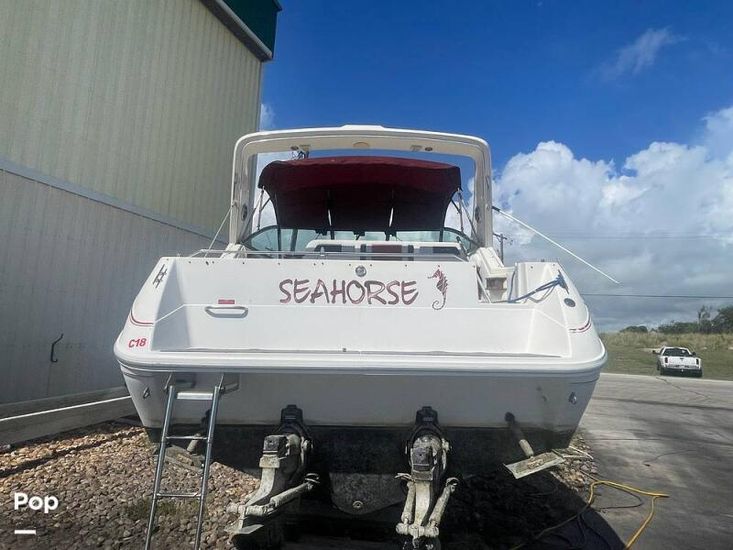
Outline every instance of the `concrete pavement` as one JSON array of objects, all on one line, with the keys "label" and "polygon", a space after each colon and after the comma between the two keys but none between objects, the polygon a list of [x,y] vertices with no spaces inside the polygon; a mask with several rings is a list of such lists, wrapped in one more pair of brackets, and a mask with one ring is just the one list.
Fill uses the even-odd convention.
[{"label": "concrete pavement", "polygon": [[[701,379],[603,374],[581,424],[581,429],[594,454],[602,478],[632,485],[641,489],[669,494],[671,498],[658,500],[655,518],[635,547],[668,550],[674,548],[696,549],[733,548],[733,382]],[[595,507],[623,540],[627,540],[641,523],[648,511],[649,499],[645,497],[642,507],[601,510],[605,508],[638,504],[638,499],[608,488],[601,488]]]}]

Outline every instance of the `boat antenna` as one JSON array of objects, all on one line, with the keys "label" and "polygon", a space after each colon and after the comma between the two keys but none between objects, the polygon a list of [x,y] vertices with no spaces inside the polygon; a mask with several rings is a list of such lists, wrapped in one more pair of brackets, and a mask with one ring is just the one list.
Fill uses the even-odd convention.
[{"label": "boat antenna", "polygon": [[492,205],[492,209],[507,218],[517,223],[556,246],[584,264],[610,280],[616,284],[621,284],[620,282],[577,255],[570,250],[539,231],[528,224],[507,213],[498,207]]}]

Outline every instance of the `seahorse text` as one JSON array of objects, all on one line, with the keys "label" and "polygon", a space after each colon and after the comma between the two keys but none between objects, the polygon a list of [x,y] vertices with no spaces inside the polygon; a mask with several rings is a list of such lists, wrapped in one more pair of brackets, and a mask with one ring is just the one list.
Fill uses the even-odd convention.
[{"label": "seahorse text", "polygon": [[400,281],[396,280],[385,282],[374,280],[359,281],[355,280],[332,280],[327,282],[321,279],[313,281],[308,279],[284,279],[278,284],[282,295],[279,303],[286,304],[293,302],[300,304],[307,302],[313,304],[353,304],[410,305],[415,302],[419,294],[415,281]]}]

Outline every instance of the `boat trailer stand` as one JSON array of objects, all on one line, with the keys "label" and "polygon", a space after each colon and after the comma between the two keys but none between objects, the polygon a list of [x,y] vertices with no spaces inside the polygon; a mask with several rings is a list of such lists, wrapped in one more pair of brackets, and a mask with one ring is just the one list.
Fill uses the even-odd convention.
[{"label": "boat trailer stand", "polygon": [[[313,441],[304,425],[302,411],[291,404],[282,411],[281,424],[277,434],[266,436],[260,461],[261,479],[259,489],[242,504],[231,504],[227,510],[240,516],[228,529],[233,545],[240,550],[279,548],[285,540],[286,514],[293,512],[299,498],[314,489],[319,482],[317,474],[306,473]],[[456,478],[445,478],[450,445],[444,437],[438,424],[438,415],[431,407],[423,407],[416,415],[416,423],[407,442],[405,450],[410,467],[410,473],[397,474],[397,478],[406,481],[407,494],[396,532],[404,538],[403,548],[417,550],[440,550],[439,527],[451,495],[459,484]]]},{"label": "boat trailer stand", "polygon": [[319,482],[317,474],[305,474],[308,457],[312,445],[312,441],[303,423],[302,411],[293,405],[289,405],[281,412],[281,425],[277,434],[265,437],[262,455],[260,459],[261,477],[259,488],[244,504],[233,504],[228,507],[229,512],[239,514],[239,519],[227,529],[231,534],[231,541],[238,550],[265,548],[276,548],[283,543],[285,527],[283,512],[295,501],[304,494],[312,490]]},{"label": "boat trailer stand", "polygon": [[450,449],[449,443],[443,437],[438,424],[437,414],[431,407],[424,407],[417,413],[416,424],[406,450],[411,468],[410,474],[399,474],[398,477],[406,481],[408,490],[400,522],[396,527],[397,534],[412,538],[411,545],[413,549],[436,550],[440,547],[439,538],[439,527],[450,497],[458,484],[457,478],[449,478],[443,481],[446,470],[448,453]]}]

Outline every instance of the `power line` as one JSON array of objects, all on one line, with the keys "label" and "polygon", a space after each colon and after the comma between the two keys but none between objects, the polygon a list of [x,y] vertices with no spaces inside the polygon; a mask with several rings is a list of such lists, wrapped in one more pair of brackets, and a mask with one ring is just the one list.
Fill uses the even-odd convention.
[{"label": "power line", "polygon": [[553,233],[554,238],[558,238],[574,240],[617,240],[634,239],[657,240],[726,240],[731,238],[731,235],[725,235],[721,234],[717,235],[711,234],[694,235],[674,234],[654,234],[634,233],[610,235],[611,234],[598,234],[594,235],[590,234],[566,233]]},{"label": "power line", "polygon": [[643,298],[665,298],[688,299],[728,299],[733,300],[733,296],[720,296],[698,295],[667,295],[645,294],[630,294],[608,293],[585,293],[581,292],[581,295],[585,296],[608,297],[620,297]]},{"label": "power line", "polygon": [[726,236],[706,235],[654,235],[634,234],[616,236],[608,235],[588,235],[584,236],[578,235],[568,235],[556,234],[554,237],[571,240],[620,240],[631,239],[654,240],[726,240],[731,238],[730,235]]}]

